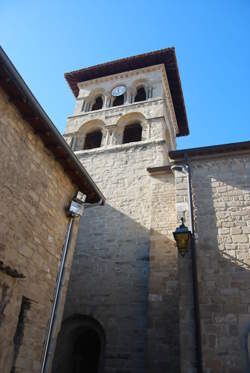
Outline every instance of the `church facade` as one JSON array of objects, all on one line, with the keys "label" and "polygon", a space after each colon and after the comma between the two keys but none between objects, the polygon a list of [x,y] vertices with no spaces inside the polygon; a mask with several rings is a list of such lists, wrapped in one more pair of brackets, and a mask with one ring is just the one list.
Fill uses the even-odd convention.
[{"label": "church facade", "polygon": [[[64,320],[57,341],[52,372],[158,373],[163,372],[249,372],[248,335],[250,328],[250,276],[249,272],[250,200],[250,142],[176,151],[176,137],[188,135],[189,131],[177,63],[174,48],[167,49],[103,64],[64,74],[76,99],[75,111],[68,119],[64,137],[107,199],[105,206],[87,207],[81,220],[64,312]],[[192,243],[184,257],[178,254],[173,234],[182,217],[191,233]]]}]

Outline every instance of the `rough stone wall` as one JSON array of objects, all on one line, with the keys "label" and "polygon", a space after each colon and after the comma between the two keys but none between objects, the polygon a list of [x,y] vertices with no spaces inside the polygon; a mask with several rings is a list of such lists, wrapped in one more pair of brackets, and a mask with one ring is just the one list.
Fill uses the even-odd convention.
[{"label": "rough stone wall", "polygon": [[250,261],[249,246],[250,224],[250,156],[246,154],[228,154],[222,157],[201,158],[190,162],[192,178],[192,189],[194,205],[199,294],[202,344],[203,368],[204,373],[226,373],[249,372],[249,358],[247,350],[248,336],[250,329],[250,299],[249,295],[250,281]]},{"label": "rough stone wall", "polygon": [[177,256],[177,252],[172,232],[174,231],[176,226],[175,191],[175,180],[171,171],[152,175],[152,197],[151,220],[150,259],[149,293],[148,312],[148,372],[160,373],[164,371],[175,373],[180,372],[179,361],[179,300]]},{"label": "rough stone wall", "polygon": [[[107,199],[106,206],[87,209],[81,221],[65,308],[64,320],[73,315],[85,315],[93,317],[103,326],[106,335],[105,372],[112,373],[145,372],[147,328],[148,295],[149,264],[151,213],[151,182],[150,177],[146,169],[153,164],[158,165],[163,163],[162,149],[164,141],[144,145],[143,143],[131,144],[81,153],[80,160],[90,173],[94,180],[99,185]],[[59,348],[53,371],[63,373],[65,364],[63,355]]]},{"label": "rough stone wall", "polygon": [[[0,156],[1,160],[0,175],[0,221],[0,259],[5,265],[15,269],[24,275],[25,279],[17,279],[0,270],[0,373],[9,373],[14,363],[15,372],[36,373],[40,371],[40,363],[47,324],[49,316],[60,258],[68,222],[64,210],[76,192],[76,188],[52,155],[44,146],[41,140],[34,133],[29,126],[21,117],[18,111],[10,103],[4,93],[0,90]],[[64,286],[66,290],[73,247],[78,223],[75,228]],[[22,299],[27,299],[30,304],[27,310],[25,303],[20,316]],[[18,326],[19,314],[21,320]]]},{"label": "rough stone wall", "polygon": [[[189,250],[184,257],[178,255],[178,268],[179,300],[178,298],[179,306],[179,335],[180,357],[180,367],[181,373],[196,373],[196,341],[195,332],[194,309],[193,284],[193,271],[191,254],[191,250]],[[175,176],[176,204],[176,215],[177,219],[176,226],[180,226],[181,221],[182,216],[185,220],[185,224],[191,231],[190,221],[189,206],[188,185],[187,174],[183,171],[177,170],[173,172]]]}]

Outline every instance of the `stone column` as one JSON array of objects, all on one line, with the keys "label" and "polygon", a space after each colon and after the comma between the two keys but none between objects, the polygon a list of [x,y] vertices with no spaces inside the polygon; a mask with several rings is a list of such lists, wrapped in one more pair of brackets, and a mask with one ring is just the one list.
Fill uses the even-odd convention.
[{"label": "stone column", "polygon": [[109,96],[105,94],[104,97],[104,99],[103,108],[107,108],[109,103]]},{"label": "stone column", "polygon": [[114,143],[114,134],[115,126],[109,126],[109,128],[107,130],[107,140],[106,144],[109,146],[113,145]]},{"label": "stone column", "polygon": [[73,136],[71,144],[71,147],[73,151],[75,150],[76,138],[76,136]]},{"label": "stone column", "polygon": [[81,112],[84,112],[85,111],[85,107],[86,103],[85,99],[83,99],[81,110]]},{"label": "stone column", "polygon": [[125,104],[129,104],[130,103],[131,95],[131,94],[128,90],[126,96]]}]

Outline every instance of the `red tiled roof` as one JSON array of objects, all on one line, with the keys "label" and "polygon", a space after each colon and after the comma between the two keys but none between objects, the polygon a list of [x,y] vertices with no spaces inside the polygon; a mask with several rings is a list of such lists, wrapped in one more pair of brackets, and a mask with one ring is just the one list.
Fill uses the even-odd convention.
[{"label": "red tiled roof", "polygon": [[65,74],[65,78],[76,98],[78,95],[79,91],[77,83],[115,74],[151,66],[160,64],[164,64],[168,80],[179,130],[179,134],[177,136],[189,135],[189,131],[187,118],[181,83],[177,63],[176,56],[174,48],[167,48],[139,55],[121,59],[73,71]]}]

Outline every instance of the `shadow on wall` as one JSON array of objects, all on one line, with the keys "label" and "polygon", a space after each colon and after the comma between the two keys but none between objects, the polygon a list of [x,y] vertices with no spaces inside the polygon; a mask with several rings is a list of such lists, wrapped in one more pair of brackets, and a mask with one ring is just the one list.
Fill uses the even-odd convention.
[{"label": "shadow on wall", "polygon": [[[214,167],[204,168],[200,167],[196,169],[191,168],[192,172],[192,182],[195,210],[195,230],[198,235],[197,243],[200,308],[202,335],[202,347],[204,372],[250,372],[248,347],[248,336],[250,329],[250,256],[249,252],[250,216],[250,178],[245,169],[238,169],[236,174],[231,166],[218,160]],[[223,168],[218,168],[221,162]]]},{"label": "shadow on wall", "polygon": [[[87,208],[82,220],[73,261],[70,281],[64,314],[64,322],[58,338],[53,367],[53,373],[68,373],[68,364],[73,358],[74,344],[78,334],[78,328],[75,315],[82,318],[89,317],[102,326],[105,336],[105,372],[131,372],[144,373],[147,356],[148,303],[150,240],[150,232],[147,228],[111,206],[107,204],[103,207]],[[174,304],[170,297],[174,297],[176,303],[176,293],[169,291],[162,300],[161,321],[150,319],[151,327],[155,321],[154,329],[159,331],[157,336],[151,333],[150,337],[157,337],[156,341],[160,345],[155,344],[158,365],[167,359],[173,359],[166,352],[166,346],[172,345],[173,320],[169,317],[169,305]],[[171,273],[172,265],[166,261],[162,261],[160,270]],[[121,209],[135,211],[134,201],[126,202],[126,206],[121,205]],[[168,240],[162,235],[161,240],[161,247],[168,247]],[[161,285],[165,290],[164,278],[161,278]],[[138,214],[137,219],[142,221],[143,217]],[[84,357],[84,342],[81,349]],[[158,306],[153,312],[157,312]],[[100,369],[95,372],[101,372],[101,367]],[[151,308],[155,305],[151,303]]]}]

